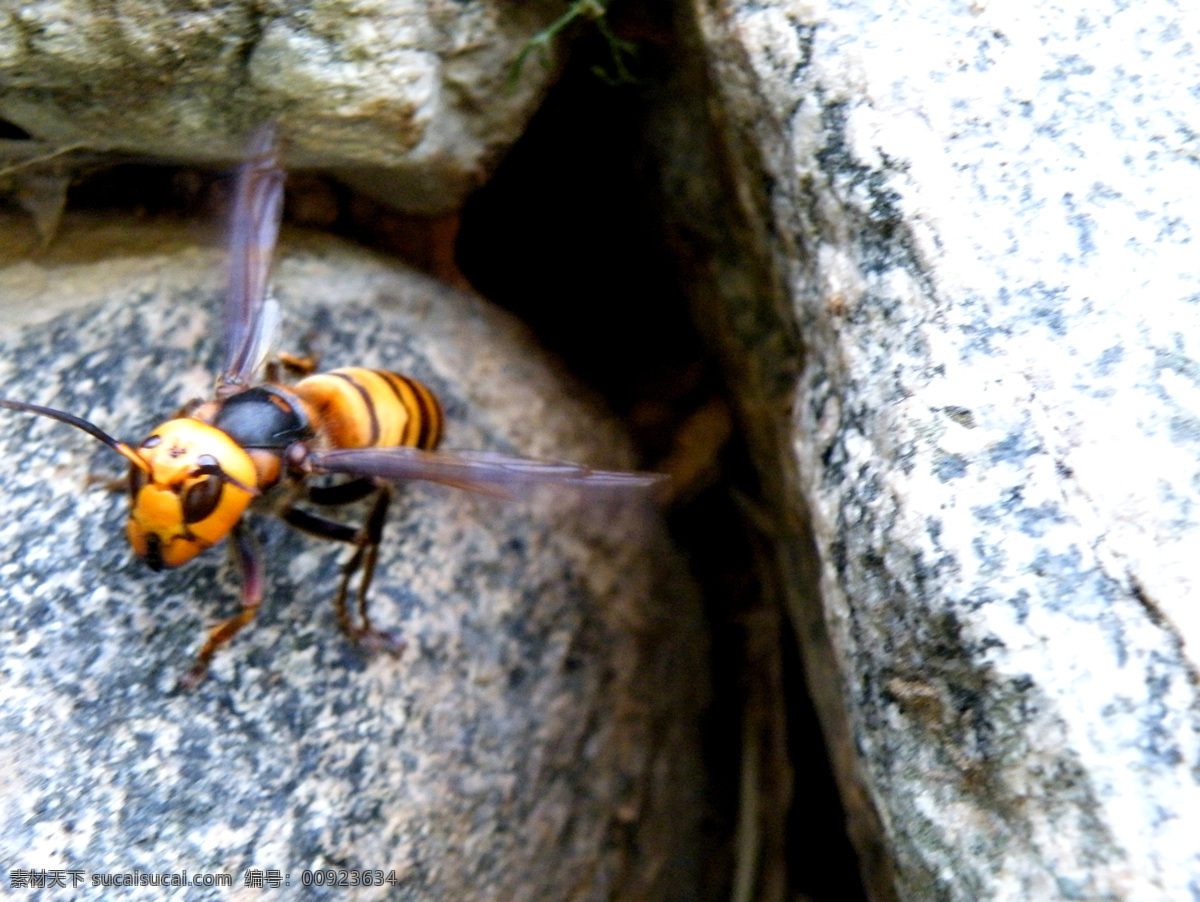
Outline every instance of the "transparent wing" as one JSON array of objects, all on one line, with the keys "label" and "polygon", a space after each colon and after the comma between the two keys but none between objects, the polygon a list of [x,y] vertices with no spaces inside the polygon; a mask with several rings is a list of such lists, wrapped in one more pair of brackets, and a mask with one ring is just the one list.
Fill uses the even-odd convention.
[{"label": "transparent wing", "polygon": [[278,162],[275,123],[269,123],[256,130],[248,148],[248,157],[237,175],[229,248],[229,279],[225,308],[225,361],[218,379],[218,395],[226,395],[248,385],[273,345],[280,318],[278,304],[267,296],[267,279],[280,225],[285,174]]},{"label": "transparent wing", "polygon": [[651,473],[599,470],[578,464],[561,461],[533,459],[486,451],[428,451],[407,447],[341,449],[310,453],[309,464],[314,473],[330,473],[375,477],[392,480],[424,480],[506,498],[514,498],[541,484],[617,490],[647,489],[666,480],[667,476]]}]

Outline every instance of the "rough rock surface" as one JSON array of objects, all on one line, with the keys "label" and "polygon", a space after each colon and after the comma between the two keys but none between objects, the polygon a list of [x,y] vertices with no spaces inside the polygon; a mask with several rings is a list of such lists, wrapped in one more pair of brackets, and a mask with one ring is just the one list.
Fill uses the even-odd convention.
[{"label": "rough rock surface", "polygon": [[29,133],[31,141],[0,141],[0,156],[11,162],[67,149],[128,152],[187,162],[229,161],[240,157],[246,135],[265,118],[282,118],[290,166],[334,169],[409,213],[441,213],[457,209],[523,129],[555,71],[535,56],[512,78],[513,64],[529,40],[563,11],[554,0],[513,3],[502,0],[469,3],[342,0],[297,6],[252,3],[194,4],[135,0],[117,5],[69,1],[0,4],[0,116]]},{"label": "rough rock surface", "polygon": [[[710,294],[728,306],[722,340],[770,488],[794,485],[791,508],[777,511],[780,561],[800,578],[815,547],[814,585],[793,582],[791,596],[852,820],[874,895],[914,899],[1185,899],[1200,895],[1200,636],[1194,548],[1200,536],[1200,262],[1194,246],[1200,182],[1197,158],[1200,12],[1166,2],[1071,5],[768,2],[694,4],[693,15],[715,96],[735,202],[743,218],[741,259],[702,230],[715,220],[700,189],[675,172],[692,242],[709,241]],[[894,861],[894,884],[870,834],[874,817]],[[840,667],[841,685],[826,679],[829,659]],[[791,423],[778,403],[791,389]]]},{"label": "rough rock surface", "polygon": [[[120,461],[85,435],[53,421],[6,412],[0,436],[0,773],[0,850],[6,885],[14,869],[79,869],[87,880],[104,873],[225,873],[241,888],[247,869],[276,869],[290,883],[282,898],[334,898],[302,886],[304,868],[393,871],[399,885],[337,891],[336,897],[421,899],[694,899],[698,766],[696,719],[703,684],[695,599],[654,522],[642,510],[553,494],[513,505],[448,490],[402,490],[393,507],[371,596],[379,626],[400,631],[409,644],[402,659],[360,655],[337,629],[330,603],[344,549],[296,533],[274,519],[254,521],[267,559],[267,600],[258,618],[216,658],[211,676],[190,694],[173,692],[210,623],[230,613],[236,598],[234,567],[217,548],[180,569],[155,575],[132,557],[122,534],[126,499],[83,484],[86,472],[116,476]],[[49,256],[0,268],[0,395],[60,406],[134,442],[188,398],[208,392],[220,353],[221,252],[195,247],[182,231],[120,223],[98,226],[69,220]],[[387,366],[416,375],[437,391],[448,413],[446,444],[628,465],[623,439],[543,357],[522,327],[483,302],[329,240],[292,236],[274,279],[292,349],[309,334],[325,365]],[[228,898],[230,891],[192,889],[187,898]],[[142,889],[128,898],[162,898],[162,890]]]}]

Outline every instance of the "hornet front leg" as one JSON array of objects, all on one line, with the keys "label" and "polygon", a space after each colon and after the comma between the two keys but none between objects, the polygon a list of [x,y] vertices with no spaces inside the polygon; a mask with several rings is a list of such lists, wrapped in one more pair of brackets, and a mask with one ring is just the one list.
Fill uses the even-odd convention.
[{"label": "hornet front leg", "polygon": [[179,680],[179,689],[191,690],[202,681],[207,674],[211,660],[218,649],[229,642],[236,634],[254,618],[263,598],[263,580],[264,570],[260,551],[256,540],[243,523],[237,522],[231,536],[241,579],[241,609],[238,614],[223,621],[212,629],[191,670]]}]

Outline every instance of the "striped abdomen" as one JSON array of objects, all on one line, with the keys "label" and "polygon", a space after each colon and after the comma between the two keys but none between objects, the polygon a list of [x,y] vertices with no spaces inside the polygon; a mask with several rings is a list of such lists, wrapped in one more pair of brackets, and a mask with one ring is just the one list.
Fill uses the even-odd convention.
[{"label": "striped abdomen", "polygon": [[359,368],[343,368],[305,378],[290,389],[310,407],[316,429],[336,448],[351,448],[409,446],[425,449],[435,448],[441,436],[443,417],[441,407],[429,389],[415,380],[392,372]]}]

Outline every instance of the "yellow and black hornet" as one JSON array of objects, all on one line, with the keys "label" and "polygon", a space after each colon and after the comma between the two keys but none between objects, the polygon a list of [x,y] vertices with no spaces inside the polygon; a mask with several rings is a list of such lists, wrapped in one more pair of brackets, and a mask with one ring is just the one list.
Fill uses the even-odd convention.
[{"label": "yellow and black hornet", "polygon": [[[664,478],[653,474],[596,470],[572,463],[521,458],[498,453],[436,450],[444,427],[441,406],[428,388],[412,378],[386,371],[348,368],[307,376],[293,385],[251,383],[266,360],[279,319],[278,304],[267,293],[267,277],[281,219],[284,173],[279,163],[273,126],[258,130],[237,178],[230,243],[230,279],[225,305],[225,358],[213,400],[192,402],[135,446],[119,441],[83,419],[58,410],[0,398],[0,407],[46,416],[78,427],[128,459],[130,510],[126,531],[134,552],[155,571],[182,565],[229,534],[241,577],[240,611],[213,628],[181,685],[190,688],[202,680],[216,651],[252,620],[263,596],[263,566],[257,545],[241,520],[250,504],[281,516],[289,525],[316,536],[350,544],[355,549],[344,567],[334,603],[340,626],[352,640],[370,649],[399,653],[404,643],[372,627],[366,604],[391,494],[391,480],[426,480],[505,497],[531,485],[555,484],[594,488],[644,488]],[[359,530],[294,506],[302,500],[319,506],[348,504],[372,496],[374,500],[364,524]],[[356,623],[346,602],[350,580],[360,572]],[[308,476],[342,473],[348,479],[331,485],[312,485]]]}]

